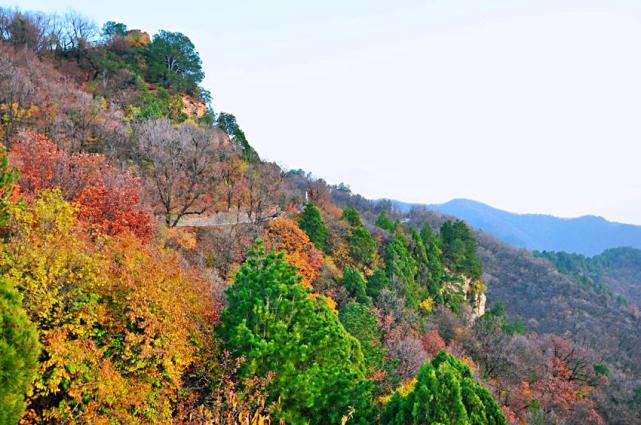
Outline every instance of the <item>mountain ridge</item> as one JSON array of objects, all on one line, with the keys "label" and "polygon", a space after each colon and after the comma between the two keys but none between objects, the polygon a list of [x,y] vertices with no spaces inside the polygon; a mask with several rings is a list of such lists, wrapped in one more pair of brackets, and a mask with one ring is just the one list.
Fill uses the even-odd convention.
[{"label": "mountain ridge", "polygon": [[589,256],[595,256],[610,248],[629,247],[641,249],[641,226],[610,221],[598,215],[588,215],[572,218],[564,218],[546,214],[514,213],[499,209],[477,201],[465,199],[454,199],[446,203],[425,205],[393,201],[394,205],[401,211],[409,211],[412,207],[420,206],[464,220],[476,228],[489,233],[515,247],[539,251],[561,251]]}]

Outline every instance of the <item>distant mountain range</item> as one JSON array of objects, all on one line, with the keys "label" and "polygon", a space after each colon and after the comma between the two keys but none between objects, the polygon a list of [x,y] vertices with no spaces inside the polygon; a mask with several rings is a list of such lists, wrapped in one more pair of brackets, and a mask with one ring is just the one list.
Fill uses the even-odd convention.
[{"label": "distant mountain range", "polygon": [[[428,208],[444,214],[460,218],[476,228],[489,233],[513,246],[542,251],[561,251],[589,256],[597,255],[610,248],[625,247],[641,248],[641,226],[611,222],[599,216],[586,216],[575,218],[560,218],[548,215],[536,214],[517,214],[498,209],[476,201],[463,199],[456,199],[443,204],[426,205]],[[396,206],[403,211],[409,210],[414,204],[395,202]]]}]

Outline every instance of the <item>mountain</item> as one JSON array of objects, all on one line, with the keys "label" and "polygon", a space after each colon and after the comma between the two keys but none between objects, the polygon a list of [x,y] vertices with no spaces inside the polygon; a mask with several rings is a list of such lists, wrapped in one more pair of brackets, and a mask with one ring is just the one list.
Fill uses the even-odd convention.
[{"label": "mountain", "polygon": [[[443,204],[429,205],[430,209],[462,219],[478,229],[489,233],[513,246],[540,251],[561,251],[589,256],[597,255],[610,248],[625,247],[641,248],[641,226],[611,222],[596,216],[586,216],[575,218],[560,218],[548,215],[536,214],[517,214],[498,209],[476,201],[463,199],[456,199]],[[408,210],[412,205],[404,203],[395,203],[402,210]]]},{"label": "mountain", "polygon": [[562,252],[538,252],[534,255],[550,260],[560,272],[576,277],[575,278],[581,283],[606,292],[610,292],[619,296],[618,300],[622,303],[634,303],[641,307],[641,250],[626,247],[608,249],[599,255],[590,257]]}]

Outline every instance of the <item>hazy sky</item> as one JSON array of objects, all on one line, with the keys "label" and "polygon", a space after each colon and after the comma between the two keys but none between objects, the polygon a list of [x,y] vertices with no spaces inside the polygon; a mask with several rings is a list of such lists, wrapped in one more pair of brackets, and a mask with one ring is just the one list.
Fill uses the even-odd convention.
[{"label": "hazy sky", "polygon": [[461,197],[470,198],[512,211],[549,213],[561,216],[596,214],[614,220],[641,224],[641,2],[637,0],[437,0],[425,1],[333,0],[313,1],[292,0],[172,1],[0,0],[0,4],[45,11],[75,9],[99,22],[114,20],[152,32],[163,29],[185,32],[195,43],[202,57],[207,75],[205,86],[213,92],[215,110],[233,112],[260,155],[290,168],[302,168],[332,183],[345,182],[355,191],[371,198],[388,197],[412,202],[435,203]]}]

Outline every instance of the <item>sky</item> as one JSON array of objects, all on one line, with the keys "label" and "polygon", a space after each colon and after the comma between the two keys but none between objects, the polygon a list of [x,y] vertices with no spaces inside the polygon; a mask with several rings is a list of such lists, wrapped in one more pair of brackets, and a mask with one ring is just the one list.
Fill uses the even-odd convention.
[{"label": "sky", "polygon": [[331,183],[343,182],[367,198],[389,198],[418,203],[442,203],[454,198],[469,198],[514,212],[551,214],[566,217],[594,214],[616,221],[641,224],[641,3],[637,0],[339,0],[305,1],[296,0],[172,1],[0,0],[1,5],[61,13],[73,9],[101,23],[111,19],[153,33],[161,29],[183,32],[191,38],[200,53],[207,76],[203,85],[212,92],[214,110],[233,113],[259,155],[290,169],[301,168]]}]

